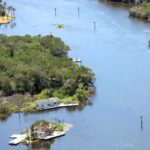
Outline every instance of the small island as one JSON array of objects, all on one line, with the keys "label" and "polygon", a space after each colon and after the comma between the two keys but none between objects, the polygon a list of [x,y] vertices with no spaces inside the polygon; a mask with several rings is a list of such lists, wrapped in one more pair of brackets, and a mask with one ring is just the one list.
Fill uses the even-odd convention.
[{"label": "small island", "polygon": [[41,121],[36,121],[36,122],[32,124],[30,128],[24,132],[18,135],[12,135],[11,138],[14,138],[8,143],[11,145],[16,145],[20,143],[25,144],[29,144],[33,142],[35,142],[39,140],[43,140],[44,141],[56,138],[62,136],[63,136],[69,131],[72,126],[71,124],[64,123],[60,120],[59,120],[56,122],[51,122],[44,120],[39,120]]},{"label": "small island", "polygon": [[7,6],[7,2],[2,2],[4,1],[0,0],[0,24],[7,24],[11,22],[11,21],[15,19],[14,15],[15,9],[15,8],[11,6]]},{"label": "small island", "polygon": [[[70,48],[59,38],[52,35],[40,36],[42,35],[32,36],[28,35],[22,36],[12,36],[0,35],[0,43],[1,47],[0,54],[0,117],[2,120],[14,112],[31,112],[38,111],[37,105],[41,107],[40,102],[41,101],[44,103],[51,98],[59,99],[59,106],[65,106],[71,104],[77,105],[80,103],[85,102],[91,94],[93,94],[95,88],[94,87],[95,76],[90,69],[82,65],[75,62],[70,58],[68,56],[68,52]],[[54,104],[54,102],[47,102],[46,107]]]}]

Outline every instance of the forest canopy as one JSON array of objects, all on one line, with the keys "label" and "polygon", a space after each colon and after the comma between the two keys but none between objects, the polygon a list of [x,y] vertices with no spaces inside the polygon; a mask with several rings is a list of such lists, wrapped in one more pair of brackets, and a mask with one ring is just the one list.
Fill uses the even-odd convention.
[{"label": "forest canopy", "polygon": [[76,64],[67,56],[69,48],[60,38],[55,37],[52,35],[40,36],[42,35],[34,36],[27,35],[23,36],[12,36],[0,35],[0,91],[5,95],[12,95],[16,93],[20,93],[23,94],[28,93],[32,95],[41,93],[41,92],[46,90],[46,94],[50,97],[57,94],[68,96],[72,96],[78,93],[82,93],[82,91],[86,91],[89,87],[93,86],[94,79],[95,77],[91,70],[85,67]]}]

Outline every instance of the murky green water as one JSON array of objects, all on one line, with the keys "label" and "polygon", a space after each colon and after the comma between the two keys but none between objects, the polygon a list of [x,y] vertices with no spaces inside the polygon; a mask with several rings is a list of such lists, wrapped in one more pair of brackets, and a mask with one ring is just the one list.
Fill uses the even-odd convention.
[{"label": "murky green water", "polygon": [[[88,66],[96,73],[97,79],[95,84],[97,88],[96,94],[91,97],[89,103],[83,108],[74,110],[60,109],[56,111],[50,111],[37,114],[14,114],[7,120],[0,123],[0,149],[7,150],[23,150],[30,149],[34,150],[38,149],[45,150],[96,150],[100,149],[105,150],[150,150],[150,52],[147,46],[147,42],[150,38],[150,25],[132,19],[128,17],[128,12],[126,8],[120,8],[104,4],[97,0],[41,0],[43,1],[35,0],[30,1],[22,0],[7,0],[9,4],[11,4],[17,8],[16,14],[15,27],[5,26],[1,26],[0,33],[4,33],[8,35],[18,34],[22,35],[26,34],[30,34],[34,35],[39,34],[45,35],[51,33],[62,38],[70,46],[72,50],[69,55],[72,57],[77,57],[82,59],[84,65]],[[67,122],[74,124],[74,126],[70,132],[65,136],[49,142],[36,144],[29,147],[21,145],[14,147],[8,145],[10,135],[16,133],[32,124],[36,119],[43,119],[50,120],[56,117],[64,119]],[[52,24],[56,24],[59,23],[66,25],[64,29],[58,29]],[[142,131],[140,127],[140,115],[143,115],[144,127]],[[96,31],[94,31],[93,24],[94,20],[96,23]],[[55,17],[54,8],[57,8],[57,15]],[[80,9],[80,14],[78,14],[78,6]]]}]

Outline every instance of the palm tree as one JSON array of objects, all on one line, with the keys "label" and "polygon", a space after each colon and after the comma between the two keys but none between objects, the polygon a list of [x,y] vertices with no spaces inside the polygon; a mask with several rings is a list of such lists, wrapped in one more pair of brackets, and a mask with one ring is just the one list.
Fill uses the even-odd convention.
[{"label": "palm tree", "polygon": [[6,11],[7,2],[4,2],[3,5],[5,13]]},{"label": "palm tree", "polygon": [[11,14],[12,7],[10,6],[8,6],[7,9],[9,14]]},{"label": "palm tree", "polygon": [[13,7],[12,8],[13,15],[14,17],[16,9]]}]

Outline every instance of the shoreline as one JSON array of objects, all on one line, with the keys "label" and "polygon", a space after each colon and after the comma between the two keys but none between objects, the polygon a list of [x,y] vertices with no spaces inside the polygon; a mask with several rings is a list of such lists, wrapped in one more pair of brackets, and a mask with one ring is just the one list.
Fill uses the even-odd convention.
[{"label": "shoreline", "polygon": [[125,4],[125,2],[121,2],[121,1],[116,2],[112,0],[113,1],[109,0],[106,0],[102,2],[105,2],[103,3],[109,4],[113,6],[119,7],[123,7],[128,9],[129,17],[134,18],[132,19],[137,19],[144,22],[150,23],[150,14],[149,16],[150,10],[150,3],[143,3],[135,4],[126,2]]},{"label": "shoreline", "polygon": [[0,24],[7,24],[11,22],[11,21],[15,19],[16,18],[12,16],[7,14],[8,15],[2,16],[0,16]]},{"label": "shoreline", "polygon": [[[62,104],[65,104],[63,105],[62,105],[63,107],[56,107],[48,109],[38,110],[36,106],[36,100],[33,99],[33,97],[19,94],[14,95],[9,97],[10,98],[6,97],[0,97],[0,102],[1,106],[2,106],[4,102],[4,106],[6,106],[6,109],[10,109],[9,112],[4,114],[0,113],[0,120],[4,120],[8,118],[14,113],[35,113],[53,110],[56,109],[66,108],[71,107],[77,108],[83,104],[85,104],[86,101],[88,101],[88,98],[94,94],[95,90],[94,88],[94,92],[87,95],[87,99],[83,99],[81,102],[79,100],[73,101],[71,102],[71,101],[64,103],[63,100],[59,102]],[[71,103],[75,103],[75,105],[71,106],[70,107],[69,102],[71,105]],[[20,103],[24,102],[23,103],[23,104]],[[65,108],[64,105],[66,106],[66,107]],[[69,105],[67,106],[65,105]],[[7,100],[8,99],[10,100]]]}]

